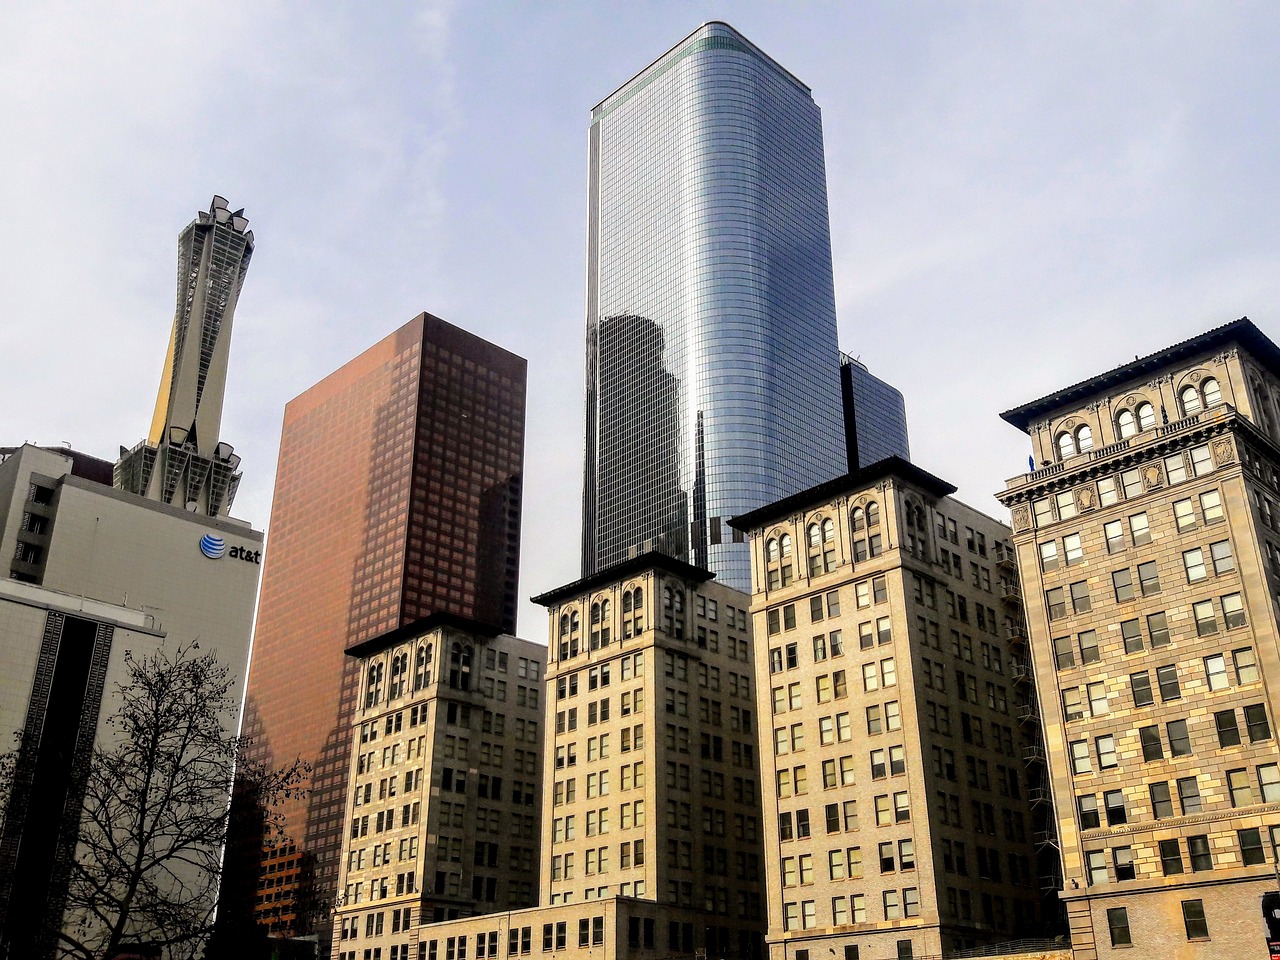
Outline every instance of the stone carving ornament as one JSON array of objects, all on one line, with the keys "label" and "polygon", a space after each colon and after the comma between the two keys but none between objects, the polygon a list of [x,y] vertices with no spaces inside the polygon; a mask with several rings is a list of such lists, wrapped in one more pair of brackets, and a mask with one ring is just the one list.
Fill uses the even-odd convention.
[{"label": "stone carving ornament", "polygon": [[1142,479],[1145,490],[1153,490],[1162,487],[1164,483],[1163,472],[1161,466],[1157,463],[1151,463],[1142,468]]},{"label": "stone carving ornament", "polygon": [[1082,512],[1094,510],[1096,505],[1096,496],[1095,489],[1090,483],[1076,488],[1075,493],[1075,497],[1078,509]]},{"label": "stone carving ornament", "polygon": [[1219,467],[1232,463],[1234,459],[1233,445],[1231,439],[1227,437],[1222,437],[1215,439],[1212,443],[1211,448],[1215,465]]},{"label": "stone carving ornament", "polygon": [[1030,513],[1028,507],[1024,504],[1020,504],[1013,509],[1012,514],[1012,521],[1014,530],[1020,532],[1030,528]]}]

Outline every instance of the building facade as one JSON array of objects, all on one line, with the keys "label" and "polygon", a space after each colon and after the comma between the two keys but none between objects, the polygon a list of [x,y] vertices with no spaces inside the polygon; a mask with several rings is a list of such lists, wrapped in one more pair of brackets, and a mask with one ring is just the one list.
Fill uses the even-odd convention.
[{"label": "building facade", "polygon": [[359,701],[354,710],[347,811],[333,940],[337,960],[358,960],[372,950],[380,957],[407,960],[418,955],[419,927],[426,923],[532,907],[537,901],[546,647],[497,633],[492,627],[440,613],[407,628],[359,644],[348,652],[360,665]]},{"label": "building facade", "polygon": [[1040,900],[1031,794],[1042,782],[1025,761],[1036,732],[1019,710],[1018,659],[1008,639],[1004,585],[1008,528],[951,498],[954,487],[899,458],[891,458],[734,519],[751,546],[758,714],[760,718],[770,958],[936,957],[988,943],[1043,935],[1048,925]]},{"label": "building facade", "polygon": [[[707,571],[652,552],[534,598],[548,609],[550,628],[542,746],[540,856],[534,864],[539,906],[514,912],[478,902],[488,913],[408,914],[411,924],[390,941],[378,941],[384,958],[420,957],[437,960],[551,955],[649,960],[682,955],[753,960],[763,955],[762,851],[752,655],[746,595],[715,582]],[[368,943],[360,939],[370,923],[366,906],[365,927],[346,930],[352,952],[337,960],[363,960]],[[452,802],[449,790],[442,787],[437,799]],[[507,873],[529,864],[513,861]]]},{"label": "building facade", "polygon": [[852,472],[892,456],[910,460],[905,402],[902,393],[890,384],[874,375],[857,359],[842,353],[840,370],[848,466],[848,470]]},{"label": "building facade", "polygon": [[1000,499],[1010,507],[1060,838],[1065,902],[1075,957],[1267,957],[1264,909],[1276,895],[1275,844],[1280,837],[1280,758],[1274,733],[1280,550],[1280,350],[1248,320],[1238,320],[1007,412],[1002,417],[1030,435],[1037,470],[1011,479]]},{"label": "building facade", "polygon": [[585,576],[652,549],[713,571],[720,582],[743,590],[749,581],[747,548],[727,524],[729,518],[846,471],[821,120],[810,90],[726,23],[704,24],[593,109],[589,143],[586,400],[583,566]]},{"label": "building facade", "polygon": [[272,541],[265,565],[243,727],[263,759],[275,765],[301,757],[313,765],[310,797],[284,806],[287,840],[260,852],[252,835],[243,837],[230,870],[251,871],[239,885],[257,887],[254,904],[224,904],[226,916],[249,909],[273,935],[329,937],[328,907],[336,894],[346,810],[351,725],[360,675],[346,650],[439,612],[490,624],[504,633],[514,631],[517,596],[526,367],[525,360],[428,314],[422,314],[293,400],[286,407],[271,522]]},{"label": "building facade", "polygon": [[[128,678],[128,651],[140,660],[155,649],[171,650],[199,639],[201,653],[213,652],[239,685],[245,677],[263,534],[242,521],[201,515],[113,488],[110,484],[111,463],[72,451],[25,446],[0,451],[0,555],[11,558],[0,597],[0,735],[7,744],[21,734],[13,787],[4,813],[0,855],[0,954],[36,958],[55,956],[52,935],[61,923],[92,751],[110,738],[104,722],[119,706],[113,691]],[[239,717],[226,716],[226,730],[235,731]]]},{"label": "building facade", "polygon": [[234,313],[254,248],[254,239],[242,210],[230,211],[226,199],[215,195],[207,212],[200,212],[179,236],[177,307],[148,438],[128,450],[122,447],[115,468],[115,485],[129,492],[207,516],[228,514],[240,480],[239,459],[230,445],[220,441],[220,426]]}]

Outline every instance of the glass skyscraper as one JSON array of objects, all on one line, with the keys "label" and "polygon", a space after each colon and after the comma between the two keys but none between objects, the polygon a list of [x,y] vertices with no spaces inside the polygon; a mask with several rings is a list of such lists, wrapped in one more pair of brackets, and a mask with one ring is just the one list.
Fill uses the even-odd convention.
[{"label": "glass skyscraper", "polygon": [[841,355],[841,383],[843,395],[846,439],[848,454],[848,468],[850,472],[892,456],[910,460],[909,443],[904,399],[902,393],[890,384],[873,375],[857,358]]},{"label": "glass skyscraper", "polygon": [[847,469],[820,112],[808,88],[727,24],[714,22],[703,25],[593,109],[590,127],[586,427],[583,544],[584,576],[651,548],[712,570],[722,582],[750,590],[749,554],[727,519],[844,473]]}]

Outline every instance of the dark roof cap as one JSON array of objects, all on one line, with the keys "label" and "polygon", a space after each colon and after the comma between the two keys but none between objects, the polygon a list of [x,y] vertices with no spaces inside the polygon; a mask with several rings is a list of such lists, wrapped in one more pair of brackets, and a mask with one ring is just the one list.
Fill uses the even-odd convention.
[{"label": "dark roof cap", "polygon": [[895,455],[815,486],[729,520],[729,525],[737,530],[748,531],[765,525],[773,520],[803,508],[825,502],[839,495],[865,486],[874,481],[890,476],[895,476],[914,484],[939,497],[955,493],[957,488],[934,475]]},{"label": "dark roof cap", "polygon": [[659,551],[650,551],[625,560],[575,581],[531,598],[533,602],[547,607],[633,575],[653,569],[664,570],[688,580],[702,582],[714,579],[714,574],[705,569],[679,560]]},{"label": "dark roof cap", "polygon": [[1058,409],[1076,405],[1093,395],[1120,386],[1129,381],[1150,375],[1165,367],[1217,348],[1237,342],[1272,372],[1280,376],[1280,349],[1246,316],[1065,388],[1002,413],[1001,418],[1024,432],[1030,432],[1030,424]]},{"label": "dark roof cap", "polygon": [[448,612],[436,612],[396,629],[376,636],[347,647],[344,652],[349,656],[358,657],[371,655],[405,640],[412,638],[439,627],[454,627],[478,636],[495,637],[505,633],[500,627]]}]

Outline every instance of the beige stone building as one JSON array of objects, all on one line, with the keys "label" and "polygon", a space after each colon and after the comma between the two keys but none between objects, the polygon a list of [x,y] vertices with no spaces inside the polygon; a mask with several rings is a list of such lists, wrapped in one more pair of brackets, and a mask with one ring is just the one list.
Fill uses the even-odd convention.
[{"label": "beige stone building", "polygon": [[1011,509],[1066,882],[1063,890],[1076,957],[1267,957],[1261,897],[1277,890],[1274,850],[1280,823],[1280,759],[1274,734],[1275,686],[1280,675],[1277,617],[1280,559],[1280,350],[1249,321],[1241,319],[1006,412],[1003,419],[1030,434],[1037,470],[1011,479],[1000,499]]},{"label": "beige stone building", "polygon": [[348,653],[360,659],[361,680],[353,723],[347,818],[333,936],[333,955],[341,960],[406,960],[419,954],[421,924],[531,906],[537,903],[539,808],[542,789],[543,690],[546,648],[450,614],[435,614],[417,623],[353,647]]},{"label": "beige stone building", "polygon": [[[763,948],[763,879],[754,670],[747,596],[715,582],[708,571],[650,552],[534,598],[548,609],[551,639],[547,672],[539,907],[430,924],[414,930],[410,941],[424,960],[536,956],[615,958],[711,957],[755,960]],[[390,960],[386,953],[351,955],[356,960]]]},{"label": "beige stone building", "polygon": [[1017,680],[1021,665],[1010,644],[1007,568],[1007,528],[950,497],[956,488],[899,458],[890,458],[733,520],[750,537],[761,737],[770,956],[779,960],[936,956],[975,945],[1043,934],[1030,796],[1037,785],[1023,766],[1028,747],[1034,745],[1034,717],[1019,718]]}]

